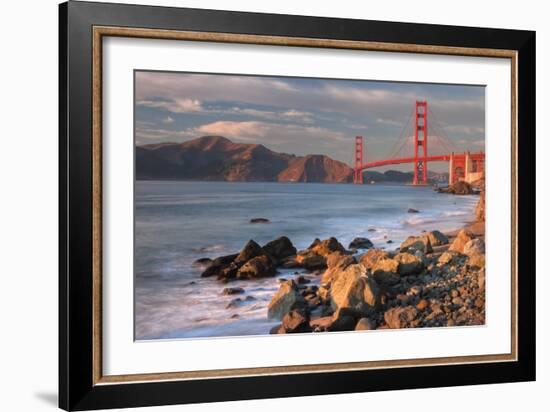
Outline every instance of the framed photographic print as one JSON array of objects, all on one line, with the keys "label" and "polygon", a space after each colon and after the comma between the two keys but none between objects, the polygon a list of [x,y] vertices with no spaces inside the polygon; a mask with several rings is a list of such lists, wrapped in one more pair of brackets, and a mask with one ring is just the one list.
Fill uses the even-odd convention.
[{"label": "framed photographic print", "polygon": [[61,4],[60,10],[60,408],[78,410],[535,380],[535,165],[535,32],[523,31],[81,2]]}]

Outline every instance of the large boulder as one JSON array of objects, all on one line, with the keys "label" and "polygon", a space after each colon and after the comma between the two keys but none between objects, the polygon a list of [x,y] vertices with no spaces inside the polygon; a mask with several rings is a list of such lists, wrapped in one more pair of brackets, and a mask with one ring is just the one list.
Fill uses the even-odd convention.
[{"label": "large boulder", "polygon": [[344,253],[346,252],[345,248],[340,244],[336,238],[332,237],[321,241],[316,240],[310,247],[309,250],[314,253],[326,257],[333,252],[337,252],[338,251]]},{"label": "large boulder", "polygon": [[392,259],[398,263],[398,274],[403,275],[418,274],[423,270],[424,266],[423,260],[419,256],[408,253],[399,253]]},{"label": "large boulder", "polygon": [[463,250],[463,254],[470,256],[476,254],[484,254],[485,252],[485,244],[483,240],[479,238],[475,238],[467,242],[464,246]]},{"label": "large boulder", "polygon": [[428,238],[432,247],[437,246],[445,245],[449,243],[449,240],[447,236],[441,232],[437,230],[429,231],[426,235]]},{"label": "large boulder", "polygon": [[432,253],[433,251],[432,246],[430,240],[428,236],[410,236],[400,245],[400,252],[408,252],[413,253],[417,250],[419,250],[425,254]]},{"label": "large boulder", "polygon": [[396,307],[388,309],[384,314],[384,319],[389,328],[394,329],[404,328],[414,326],[410,323],[414,321],[418,314],[418,311],[415,307],[409,306],[405,307]]},{"label": "large boulder", "polygon": [[474,239],[474,235],[466,229],[463,229],[459,231],[459,232],[449,248],[449,251],[455,251],[459,253],[463,253],[464,251],[464,247],[470,240]]},{"label": "large boulder", "polygon": [[388,257],[383,257],[385,258],[380,258],[372,268],[372,274],[377,283],[381,285],[393,285],[400,281],[400,276],[398,272],[399,268],[399,262],[393,259]]},{"label": "large boulder", "polygon": [[219,276],[220,273],[230,264],[234,261],[238,254],[233,254],[219,257],[213,260],[209,266],[202,272],[201,277]]},{"label": "large boulder", "polygon": [[307,305],[296,284],[293,280],[289,280],[282,283],[277,293],[273,297],[268,306],[268,319],[276,319],[280,320],[288,313],[292,310],[302,308]]},{"label": "large boulder", "polygon": [[327,264],[327,270],[323,274],[321,280],[321,284],[326,284],[330,283],[333,277],[345,269],[350,265],[357,263],[354,257],[350,255],[346,255],[339,252],[333,252],[326,258]]},{"label": "large boulder", "polygon": [[355,237],[349,245],[348,248],[353,249],[369,249],[373,247],[374,246],[372,242],[367,238],[361,237]]},{"label": "large boulder", "polygon": [[276,269],[274,264],[270,257],[266,255],[260,255],[262,256],[257,256],[247,261],[238,271],[236,275],[237,279],[245,279],[260,278],[274,276],[276,273]]},{"label": "large boulder", "polygon": [[237,256],[234,261],[237,265],[241,265],[253,258],[258,256],[265,255],[265,251],[253,240],[249,240]]},{"label": "large boulder", "polygon": [[381,294],[378,285],[372,276],[367,276],[367,270],[363,265],[357,264],[352,264],[334,278],[331,287],[330,300],[332,308],[335,310],[343,308],[350,308],[362,313],[369,313],[370,311],[379,307],[381,302]]},{"label": "large boulder", "polygon": [[298,252],[288,237],[283,236],[269,242],[263,246],[263,250],[273,258],[278,261],[282,261],[284,259],[294,255]]},{"label": "large boulder", "polygon": [[370,249],[364,254],[359,258],[359,263],[363,264],[367,269],[372,269],[380,259],[389,257],[389,253],[381,249]]},{"label": "large boulder", "polygon": [[309,314],[304,310],[295,309],[283,316],[282,322],[282,326],[286,333],[296,333],[311,332],[310,319]]},{"label": "large boulder", "polygon": [[306,269],[311,270],[321,269],[327,267],[327,261],[326,257],[311,251],[303,251],[296,256],[295,261],[298,265]]}]

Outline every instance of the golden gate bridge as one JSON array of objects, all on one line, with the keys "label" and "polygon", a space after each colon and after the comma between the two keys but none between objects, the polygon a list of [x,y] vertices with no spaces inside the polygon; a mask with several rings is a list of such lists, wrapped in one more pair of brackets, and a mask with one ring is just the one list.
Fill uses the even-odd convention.
[{"label": "golden gate bridge", "polygon": [[[433,112],[428,106],[428,102],[417,100],[413,110],[402,131],[400,136],[384,160],[364,162],[364,148],[367,149],[362,136],[356,136],[355,141],[354,184],[363,184],[363,171],[373,168],[385,166],[412,163],[414,167],[413,185],[428,185],[428,162],[449,162],[449,185],[459,181],[465,181],[470,183],[484,177],[485,159],[485,153],[481,151],[473,153],[469,151],[460,151],[444,131]],[[412,122],[413,133],[409,135],[405,132],[413,119],[413,113],[415,118]]]}]

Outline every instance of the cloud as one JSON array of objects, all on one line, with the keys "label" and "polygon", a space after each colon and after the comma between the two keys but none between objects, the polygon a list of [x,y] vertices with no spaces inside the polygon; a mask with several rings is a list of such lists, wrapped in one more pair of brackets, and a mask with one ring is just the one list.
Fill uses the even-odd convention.
[{"label": "cloud", "polygon": [[142,126],[136,125],[135,135],[136,143],[138,145],[150,143],[159,142],[182,141],[189,138],[195,137],[193,130],[173,130],[158,128]]},{"label": "cloud", "polygon": [[174,119],[172,117],[168,116],[166,117],[161,121],[166,124],[170,124],[174,122]]},{"label": "cloud", "polygon": [[267,124],[255,121],[245,121],[241,122],[229,121],[218,121],[200,126],[195,129],[197,134],[218,135],[226,137],[230,137],[253,138],[266,136],[267,129],[269,128]]},{"label": "cloud", "polygon": [[200,112],[204,110],[200,101],[196,99],[182,98],[176,98],[172,99],[165,100],[157,99],[150,99],[138,100],[136,104],[139,106],[142,106],[152,108],[161,108],[169,111],[175,113],[181,113]]}]

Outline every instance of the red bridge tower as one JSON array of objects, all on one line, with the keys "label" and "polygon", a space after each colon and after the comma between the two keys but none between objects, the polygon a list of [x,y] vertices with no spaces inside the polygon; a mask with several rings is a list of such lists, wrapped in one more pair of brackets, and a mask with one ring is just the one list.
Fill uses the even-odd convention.
[{"label": "red bridge tower", "polygon": [[414,172],[413,185],[427,185],[427,163],[428,151],[427,147],[428,139],[428,110],[427,101],[416,101],[415,113],[414,149]]},{"label": "red bridge tower", "polygon": [[354,184],[363,184],[363,175],[362,171],[363,161],[363,136],[356,136],[355,141],[355,157],[354,180]]}]

